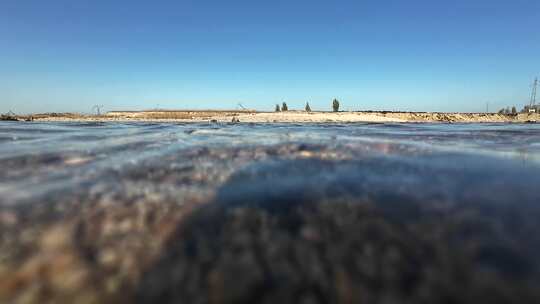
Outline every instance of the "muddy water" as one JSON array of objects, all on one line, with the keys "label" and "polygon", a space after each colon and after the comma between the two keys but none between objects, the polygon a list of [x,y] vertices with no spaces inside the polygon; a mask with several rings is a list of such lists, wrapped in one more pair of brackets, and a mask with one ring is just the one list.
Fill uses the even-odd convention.
[{"label": "muddy water", "polygon": [[11,302],[136,302],[234,303],[243,302],[327,303],[510,302],[538,302],[540,295],[534,286],[540,285],[540,223],[540,129],[539,125],[481,124],[366,124],[320,125],[264,124],[54,123],[0,123],[0,300]]}]

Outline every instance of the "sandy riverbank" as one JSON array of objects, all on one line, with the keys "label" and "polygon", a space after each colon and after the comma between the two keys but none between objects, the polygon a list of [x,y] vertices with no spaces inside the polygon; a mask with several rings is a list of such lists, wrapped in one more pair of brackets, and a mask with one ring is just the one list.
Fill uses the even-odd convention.
[{"label": "sandy riverbank", "polygon": [[[230,122],[234,119],[241,122],[260,123],[340,123],[371,122],[382,123],[393,122],[397,123],[416,122],[468,123],[523,123],[540,121],[540,114],[525,114],[509,115],[490,113],[445,113],[423,112],[390,112],[376,111],[354,112],[312,112],[308,113],[301,111],[275,112],[235,111],[128,111],[124,112],[112,112],[99,116],[89,116],[73,114],[41,114],[32,116],[34,121],[165,121],[200,122],[207,121]],[[30,116],[20,116],[19,120],[27,120]]]}]

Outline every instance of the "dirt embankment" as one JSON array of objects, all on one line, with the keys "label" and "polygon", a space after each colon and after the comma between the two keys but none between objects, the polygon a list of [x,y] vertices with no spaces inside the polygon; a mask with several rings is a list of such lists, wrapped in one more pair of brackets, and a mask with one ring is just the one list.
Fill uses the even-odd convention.
[{"label": "dirt embankment", "polygon": [[521,113],[516,115],[512,115],[488,113],[448,113],[426,112],[379,112],[382,116],[394,118],[403,119],[410,122],[475,122],[479,123],[484,122],[523,122],[536,121],[540,120],[540,114],[529,114]]},{"label": "dirt embankment", "polygon": [[255,113],[244,115],[238,115],[239,121],[252,122],[289,122],[293,123],[312,122],[316,123],[335,122],[339,123],[354,122],[431,122],[454,123],[481,123],[514,122],[519,123],[540,121],[540,116],[537,114],[528,114],[508,115],[485,113],[459,113],[407,112],[386,112],[382,111],[378,112],[373,111],[365,112],[340,112],[336,113],[330,112],[294,112],[271,113]]},{"label": "dirt embankment", "polygon": [[540,113],[522,113],[515,115],[510,115],[490,113],[449,113],[427,112],[398,112],[376,111],[352,112],[310,112],[298,111],[276,112],[238,111],[233,110],[227,111],[214,110],[198,111],[184,110],[186,111],[136,111],[112,112],[99,116],[72,114],[42,114],[27,116],[16,116],[17,120],[24,121],[31,121],[35,120],[42,121],[168,121],[201,122],[205,121],[226,122],[236,121],[258,123],[341,123],[364,122],[395,122],[399,123],[412,122],[472,123],[532,123],[540,121]]}]

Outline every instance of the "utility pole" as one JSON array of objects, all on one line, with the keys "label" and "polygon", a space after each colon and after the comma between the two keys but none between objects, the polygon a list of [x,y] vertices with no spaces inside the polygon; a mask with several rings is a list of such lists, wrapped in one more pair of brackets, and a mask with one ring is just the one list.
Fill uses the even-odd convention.
[{"label": "utility pole", "polygon": [[103,105],[96,105],[91,109],[96,112],[97,116],[101,116],[101,110],[103,107]]},{"label": "utility pole", "polygon": [[536,105],[536,98],[538,82],[538,78],[535,78],[533,85],[531,96],[530,105],[531,109],[532,108]]}]

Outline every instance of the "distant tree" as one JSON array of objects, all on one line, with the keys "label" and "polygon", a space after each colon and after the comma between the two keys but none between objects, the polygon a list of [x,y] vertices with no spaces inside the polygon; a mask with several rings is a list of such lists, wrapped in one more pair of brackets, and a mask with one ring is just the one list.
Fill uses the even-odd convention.
[{"label": "distant tree", "polygon": [[338,112],[339,110],[340,103],[339,102],[336,98],[335,100],[334,98],[332,106],[334,112]]},{"label": "distant tree", "polygon": [[280,112],[280,108],[279,104],[276,104],[275,111],[276,112]]},{"label": "distant tree", "polygon": [[500,109],[498,112],[498,114],[505,114],[505,109],[503,108],[504,109]]},{"label": "distant tree", "polygon": [[513,106],[511,110],[511,114],[515,115],[516,113],[517,115],[517,111],[515,106]]},{"label": "distant tree", "polygon": [[508,106],[505,110],[505,114],[508,114],[506,115],[510,114],[510,109]]},{"label": "distant tree", "polygon": [[283,101],[281,111],[284,111],[282,112],[287,111],[288,111],[288,107],[286,103],[284,102]]},{"label": "distant tree", "polygon": [[307,112],[311,112],[311,108],[310,107],[309,102],[307,102],[305,107],[305,111]]}]

